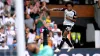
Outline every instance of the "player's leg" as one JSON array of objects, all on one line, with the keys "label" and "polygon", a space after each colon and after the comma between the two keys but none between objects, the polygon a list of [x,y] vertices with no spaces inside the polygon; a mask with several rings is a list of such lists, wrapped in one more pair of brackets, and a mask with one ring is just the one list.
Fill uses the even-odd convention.
[{"label": "player's leg", "polygon": [[[56,45],[57,47],[55,51],[56,52],[60,52],[60,50],[64,43],[65,39],[66,38],[62,38],[62,40],[60,44],[58,45],[59,44]],[[63,35],[67,26],[65,25],[63,25],[63,31],[62,29],[63,33],[62,31]]]},{"label": "player's leg", "polygon": [[60,52],[60,50],[63,45],[65,40],[63,39],[60,44],[59,46],[57,43],[57,47],[55,51],[56,52]]},{"label": "player's leg", "polygon": [[[73,28],[69,25],[70,26],[67,26],[66,30],[67,34],[66,43],[70,46],[67,51],[68,52],[72,49],[74,48],[72,43],[71,42],[71,37],[67,35],[71,34],[71,29]],[[70,37],[70,38],[69,39],[69,37]]]},{"label": "player's leg", "polygon": [[63,45],[65,41],[65,38],[63,38],[59,46],[59,48],[60,50]]},{"label": "player's leg", "polygon": [[66,42],[71,48],[73,46],[69,40],[70,39],[66,38]]},{"label": "player's leg", "polygon": [[66,42],[69,46],[68,50],[66,51],[68,52],[72,50],[73,49],[74,49],[73,45],[72,44],[69,40],[70,39],[66,38]]}]

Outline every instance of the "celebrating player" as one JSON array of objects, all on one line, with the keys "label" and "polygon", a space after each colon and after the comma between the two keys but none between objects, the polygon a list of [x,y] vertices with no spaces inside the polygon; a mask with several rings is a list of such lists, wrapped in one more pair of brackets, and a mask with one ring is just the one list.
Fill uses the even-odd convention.
[{"label": "celebrating player", "polygon": [[72,44],[68,38],[69,38],[68,35],[69,33],[70,35],[71,30],[74,25],[76,21],[77,15],[76,16],[76,11],[74,10],[73,9],[74,4],[70,1],[65,4],[66,8],[54,8],[50,10],[57,11],[64,11],[64,19],[63,26],[63,30],[64,34],[63,32],[63,37],[62,41],[60,45],[60,48],[55,50],[55,52],[59,52],[61,50],[59,50],[62,46],[64,43],[65,40],[66,42],[70,47],[67,52],[69,52],[72,48],[73,50],[73,45]]}]

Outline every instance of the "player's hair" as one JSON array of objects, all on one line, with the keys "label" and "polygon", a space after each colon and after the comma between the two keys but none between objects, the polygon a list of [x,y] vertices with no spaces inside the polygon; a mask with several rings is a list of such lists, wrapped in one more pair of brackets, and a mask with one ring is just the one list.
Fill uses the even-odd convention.
[{"label": "player's hair", "polygon": [[69,1],[65,3],[66,8],[67,6],[68,5],[70,4],[73,8],[74,5],[72,1]]}]

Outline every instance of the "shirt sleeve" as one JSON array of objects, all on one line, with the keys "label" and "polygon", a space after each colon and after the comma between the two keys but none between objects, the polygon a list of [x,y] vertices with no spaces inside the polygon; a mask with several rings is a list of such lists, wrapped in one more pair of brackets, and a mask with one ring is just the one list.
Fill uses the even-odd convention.
[{"label": "shirt sleeve", "polygon": [[61,8],[61,11],[65,11],[65,8]]},{"label": "shirt sleeve", "polygon": [[77,15],[76,11],[72,11],[74,12],[74,16],[78,16]]},{"label": "shirt sleeve", "polygon": [[77,14],[75,10],[73,10],[74,14],[74,15],[73,18],[73,19],[77,19],[75,18],[74,17],[75,16],[77,16]]}]

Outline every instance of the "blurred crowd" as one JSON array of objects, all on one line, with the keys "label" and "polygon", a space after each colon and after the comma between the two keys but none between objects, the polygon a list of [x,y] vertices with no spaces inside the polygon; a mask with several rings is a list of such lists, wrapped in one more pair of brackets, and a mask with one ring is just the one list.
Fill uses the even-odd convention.
[{"label": "blurred crowd", "polygon": [[14,4],[12,4],[10,0],[3,1],[5,0],[0,0],[0,49],[16,49],[16,38],[15,25],[15,19],[16,15],[15,17],[15,10],[14,12],[15,8],[14,10]]},{"label": "blurred crowd", "polygon": [[[57,45],[58,43],[59,45],[62,40],[62,31],[58,28],[56,23],[55,22],[51,20],[50,13],[50,8],[49,10],[47,6],[46,6],[48,2],[47,0],[43,1],[35,0],[31,1],[27,0],[28,1],[25,1],[24,9],[25,19],[25,31],[26,39],[26,43],[36,43],[40,49],[40,50],[43,49],[43,41],[44,43],[43,34],[43,30],[44,32],[43,28],[45,27],[48,28],[49,32],[49,34],[47,36],[48,46],[49,46],[53,49],[58,46]],[[31,3],[32,2],[34,3]]]},{"label": "blurred crowd", "polygon": [[[35,45],[39,47],[39,50],[42,50],[44,46],[43,41],[44,43],[44,33],[43,35],[44,27],[45,27],[49,30],[49,34],[47,34],[47,45],[53,49],[57,49],[57,46],[58,48],[63,38],[62,33],[62,31],[58,28],[56,23],[54,22],[56,21],[52,21],[51,18],[50,13],[50,9],[48,9],[47,4],[51,1],[47,0],[24,0],[24,20],[25,30],[24,28],[25,32],[25,37],[26,49],[32,50],[33,46],[31,45],[35,43]],[[0,50],[6,50],[10,49],[11,50],[16,50],[17,46],[17,37],[16,39],[17,35],[16,32],[17,28],[15,20],[16,20],[15,5],[15,0],[0,0]],[[74,3],[78,3],[79,2],[75,2],[79,0],[74,0]],[[30,54],[26,51],[27,56]],[[67,35],[67,33],[64,34]],[[60,1],[62,0],[58,0]],[[68,1],[66,0],[64,0],[66,1]],[[71,0],[68,0],[69,1]]]},{"label": "blurred crowd", "polygon": [[[55,46],[56,48],[58,43],[59,45],[62,39],[62,31],[58,28],[56,23],[55,22],[51,20],[50,13],[50,11],[47,6],[46,6],[49,1],[49,0],[42,1],[42,0],[41,1],[37,0],[24,0],[24,14],[25,18],[24,16],[25,20],[24,18],[25,26],[25,34],[26,46],[27,48],[27,44],[32,43],[36,43],[40,49],[41,51],[43,48],[43,29],[44,27],[48,28],[49,32],[49,34],[47,36],[47,40],[48,46],[50,46],[53,50]],[[17,30],[15,23],[16,25],[15,20],[16,20],[15,5],[15,1],[11,0],[5,0],[7,1],[1,0],[0,1],[0,49],[8,49],[15,50],[16,48],[17,42],[16,38],[17,34],[16,33],[16,28]]]}]

